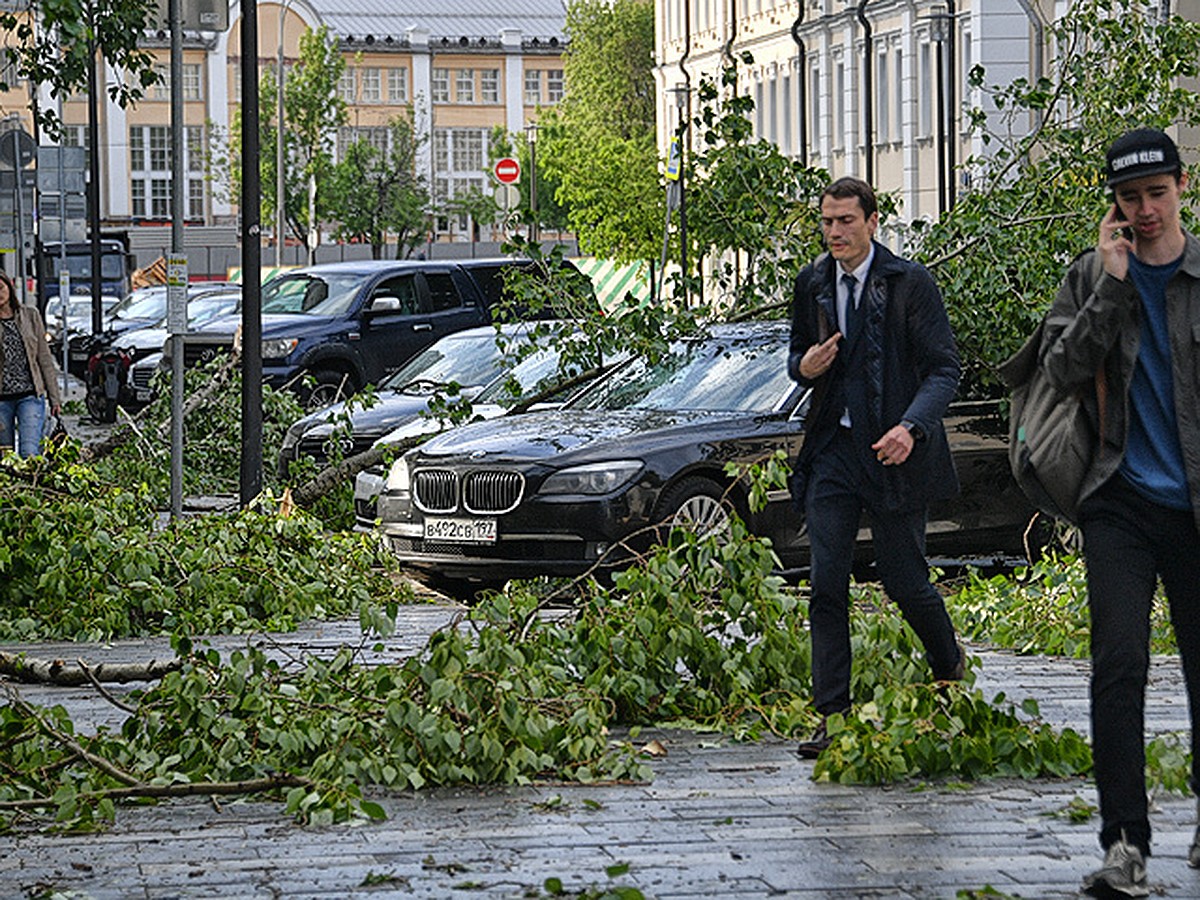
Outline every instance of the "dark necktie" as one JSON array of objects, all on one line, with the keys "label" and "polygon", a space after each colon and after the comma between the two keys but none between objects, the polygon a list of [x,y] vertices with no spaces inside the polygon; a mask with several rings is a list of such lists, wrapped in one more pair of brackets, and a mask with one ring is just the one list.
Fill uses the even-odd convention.
[{"label": "dark necktie", "polygon": [[846,338],[850,339],[857,335],[858,322],[859,318],[857,296],[858,281],[852,274],[843,274],[842,281],[847,291],[846,320]]}]

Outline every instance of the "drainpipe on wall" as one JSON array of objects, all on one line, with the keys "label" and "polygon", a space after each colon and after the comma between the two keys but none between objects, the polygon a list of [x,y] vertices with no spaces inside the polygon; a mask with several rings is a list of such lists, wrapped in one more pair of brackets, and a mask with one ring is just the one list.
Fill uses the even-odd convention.
[{"label": "drainpipe on wall", "polygon": [[862,98],[863,102],[863,124],[864,130],[863,141],[865,162],[864,167],[864,174],[866,182],[873,185],[874,179],[873,104],[873,59],[872,28],[864,10],[869,0],[860,0],[857,10],[857,17],[864,31],[863,82]]},{"label": "drainpipe on wall", "polygon": [[807,127],[807,81],[806,48],[799,31],[804,20],[808,0],[800,0],[799,14],[791,26],[791,36],[797,47],[798,81],[797,88],[799,140],[799,159],[802,165],[807,168],[808,164],[807,144],[808,140]]},{"label": "drainpipe on wall", "polygon": [[949,25],[949,39],[947,47],[947,64],[949,77],[947,79],[947,95],[949,139],[947,143],[947,174],[949,188],[947,192],[947,209],[952,209],[956,201],[959,177],[956,172],[956,161],[961,135],[958,125],[959,115],[956,86],[957,82],[957,52],[958,32],[956,18],[955,0],[946,0]]},{"label": "drainpipe on wall", "polygon": [[679,107],[681,137],[681,149],[679,188],[679,212],[680,254],[684,307],[689,307],[687,283],[688,271],[688,256],[686,202],[686,192],[684,164],[690,157],[691,145],[690,118],[691,78],[686,66],[691,49],[690,0],[683,2],[685,43],[683,52],[678,63],[685,94],[684,102]]}]

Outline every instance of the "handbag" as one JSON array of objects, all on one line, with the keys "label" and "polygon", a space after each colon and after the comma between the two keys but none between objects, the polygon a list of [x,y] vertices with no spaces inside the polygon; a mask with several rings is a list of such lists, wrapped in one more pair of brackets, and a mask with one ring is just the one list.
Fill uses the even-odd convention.
[{"label": "handbag", "polygon": [[1098,367],[1094,377],[1094,388],[1097,401],[1099,428],[1094,427],[1084,403],[1086,388],[1064,393],[1051,384],[1039,360],[1046,319],[1044,317],[1035,331],[1017,352],[1000,366],[999,374],[1011,391],[1008,458],[1014,479],[1033,505],[1046,514],[1076,524],[1081,490],[1104,432],[1107,389],[1103,363]]},{"label": "handbag", "polygon": [[60,445],[68,439],[70,435],[62,419],[61,415],[50,417],[46,431],[46,440],[53,445]]}]

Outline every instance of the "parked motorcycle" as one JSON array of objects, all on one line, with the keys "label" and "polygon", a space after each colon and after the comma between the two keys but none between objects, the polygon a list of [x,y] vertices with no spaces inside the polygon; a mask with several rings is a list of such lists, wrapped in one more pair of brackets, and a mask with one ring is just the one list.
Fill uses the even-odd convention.
[{"label": "parked motorcycle", "polygon": [[102,341],[94,341],[87,365],[85,406],[95,421],[107,423],[115,422],[117,405],[120,398],[123,386],[127,383],[131,361],[129,354],[122,350],[108,346]]}]

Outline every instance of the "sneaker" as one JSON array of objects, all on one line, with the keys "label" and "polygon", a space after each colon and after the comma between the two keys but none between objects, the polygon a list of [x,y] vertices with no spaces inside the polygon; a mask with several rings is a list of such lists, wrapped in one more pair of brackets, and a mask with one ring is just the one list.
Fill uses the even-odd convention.
[{"label": "sneaker", "polygon": [[831,742],[827,732],[826,717],[823,717],[815,730],[811,739],[799,743],[797,749],[798,756],[803,759],[816,759],[824,750],[830,746]]},{"label": "sneaker", "polygon": [[1141,849],[1126,841],[1122,833],[1122,838],[1114,842],[1107,850],[1102,868],[1084,878],[1082,888],[1085,893],[1093,897],[1106,898],[1145,897],[1149,895],[1145,862]]}]

